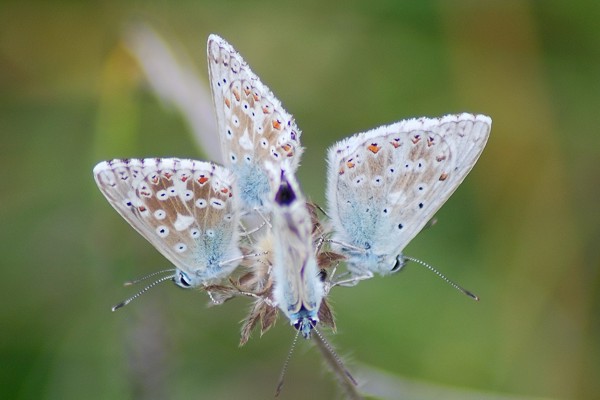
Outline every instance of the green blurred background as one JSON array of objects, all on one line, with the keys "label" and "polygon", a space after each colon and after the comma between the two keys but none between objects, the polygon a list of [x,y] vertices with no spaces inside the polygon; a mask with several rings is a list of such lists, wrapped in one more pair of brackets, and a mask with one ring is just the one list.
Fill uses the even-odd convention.
[{"label": "green blurred background", "polygon": [[[238,348],[240,322],[250,304],[245,298],[209,309],[204,293],[182,291],[165,284],[115,314],[109,308],[135,291],[120,285],[126,280],[165,267],[169,264],[120,218],[95,187],[91,171],[97,161],[118,157],[176,156],[213,159],[218,149],[200,147],[186,115],[155,92],[126,35],[142,22],[159,34],[192,74],[183,81],[207,83],[205,42],[212,31],[231,42],[296,118],[306,150],[299,176],[309,197],[324,204],[325,150],[330,143],[350,134],[404,118],[470,111],[491,115],[494,126],[486,149],[471,175],[438,214],[438,225],[421,233],[405,252],[428,262],[481,297],[477,304],[415,265],[392,277],[372,279],[353,288],[333,290],[331,299],[337,315],[338,334],[325,332],[368,392],[386,398],[417,399],[513,398],[600,399],[600,213],[597,206],[600,195],[600,1],[375,1],[342,3],[258,1],[3,2],[0,8],[0,157],[3,188],[0,193],[1,259],[0,399],[271,398],[294,333],[283,319],[261,339],[257,333],[245,347]],[[317,350],[302,340],[291,362],[282,399],[341,397]],[[159,80],[170,74],[168,70],[154,73]]]}]

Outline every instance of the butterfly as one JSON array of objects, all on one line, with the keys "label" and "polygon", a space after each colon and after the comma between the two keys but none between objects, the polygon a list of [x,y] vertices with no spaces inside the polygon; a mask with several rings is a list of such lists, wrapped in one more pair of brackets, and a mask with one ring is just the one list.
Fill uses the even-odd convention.
[{"label": "butterfly", "polygon": [[316,250],[312,241],[313,223],[306,202],[294,175],[282,169],[278,191],[274,197],[274,203],[272,208],[273,254],[273,298],[275,303],[292,324],[305,338],[309,338],[312,329],[319,321],[319,311],[325,292],[316,256]]},{"label": "butterfly", "polygon": [[234,177],[229,170],[209,162],[172,158],[148,158],[144,159],[118,159],[101,162],[95,166],[93,173],[99,189],[118,213],[176,267],[173,274],[163,279],[172,279],[179,287],[190,288],[202,286],[219,280],[233,272],[243,257],[238,245],[239,237],[239,210],[238,197],[233,188]]},{"label": "butterfly", "polygon": [[271,211],[272,225],[246,253],[252,255],[253,262],[246,264],[247,272],[236,279],[230,276],[230,285],[212,285],[206,288],[212,293],[213,303],[220,304],[238,296],[248,296],[255,299],[254,305],[243,324],[240,345],[244,345],[248,340],[254,327],[260,323],[261,335],[273,326],[276,320],[278,309],[288,318],[290,322],[305,338],[309,338],[311,332],[320,321],[335,331],[335,324],[332,311],[325,297],[332,285],[328,270],[332,269],[343,257],[333,252],[322,250],[321,244],[324,240],[325,233],[316,216],[314,205],[306,202],[295,176],[286,172],[285,167],[278,178],[270,178],[280,183],[272,199]]},{"label": "butterfly", "polygon": [[267,209],[270,203],[269,195],[276,189],[275,184],[269,176],[269,169],[279,170],[284,162],[288,165],[289,172],[293,173],[297,169],[303,149],[300,144],[301,131],[297,127],[293,118],[282,106],[280,102],[250,69],[238,52],[228,43],[217,35],[211,34],[208,39],[207,49],[210,81],[217,118],[217,123],[221,144],[222,156],[225,164],[235,175],[243,209],[247,211]]},{"label": "butterfly", "polygon": [[428,222],[460,184],[473,167],[486,144],[491,127],[491,120],[488,116],[463,113],[436,118],[422,118],[405,120],[352,136],[335,143],[327,152],[328,165],[326,198],[334,232],[332,241],[341,245],[343,254],[347,257],[347,268],[356,280],[370,278],[375,274],[386,275],[400,270],[408,260],[402,253],[403,249]]}]

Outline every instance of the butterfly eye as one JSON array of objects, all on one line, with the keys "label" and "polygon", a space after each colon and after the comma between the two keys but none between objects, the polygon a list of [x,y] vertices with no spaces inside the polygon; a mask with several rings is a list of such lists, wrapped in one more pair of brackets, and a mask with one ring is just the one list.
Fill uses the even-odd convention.
[{"label": "butterfly eye", "polygon": [[181,272],[178,272],[175,278],[175,281],[177,285],[183,288],[189,288],[192,286],[190,281],[186,274],[180,271]]},{"label": "butterfly eye", "polygon": [[321,282],[325,282],[325,281],[327,278],[327,271],[325,269],[321,269],[319,272],[318,277]]},{"label": "butterfly eye", "polygon": [[394,266],[392,267],[391,272],[399,272],[406,264],[406,260],[400,255],[396,257]]}]

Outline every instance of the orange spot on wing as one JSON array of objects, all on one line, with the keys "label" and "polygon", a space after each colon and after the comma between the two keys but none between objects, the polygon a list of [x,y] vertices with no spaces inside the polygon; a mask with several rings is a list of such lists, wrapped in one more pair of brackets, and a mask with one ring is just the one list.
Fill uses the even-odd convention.
[{"label": "orange spot on wing", "polygon": [[203,175],[202,175],[198,178],[197,182],[198,181],[201,185],[206,183],[209,179]]},{"label": "orange spot on wing", "polygon": [[281,146],[284,151],[286,152],[286,156],[288,157],[292,157],[294,155],[293,146],[289,145],[290,144],[286,144]]},{"label": "orange spot on wing", "polygon": [[395,148],[396,148],[400,147],[401,143],[400,145],[399,139],[395,139],[389,143],[394,147]]},{"label": "orange spot on wing", "polygon": [[269,114],[270,112],[268,107],[267,106],[263,106],[262,110],[264,114]]},{"label": "orange spot on wing", "polygon": [[238,101],[239,103],[240,99],[240,93],[236,90],[238,89],[234,89],[233,92],[233,94],[237,102]]},{"label": "orange spot on wing", "polygon": [[227,97],[224,101],[226,106],[228,107],[226,108],[230,108],[231,104],[229,99]]},{"label": "orange spot on wing", "polygon": [[346,166],[349,168],[353,168],[355,165],[356,164],[352,162],[352,159],[351,159],[346,162]]},{"label": "orange spot on wing", "polygon": [[343,175],[345,172],[343,168],[344,167],[341,167],[338,172],[339,175]]},{"label": "orange spot on wing", "polygon": [[276,119],[272,121],[273,128],[279,130],[281,129],[281,122],[278,120]]},{"label": "orange spot on wing", "polygon": [[440,181],[445,181],[447,179],[448,175],[449,174],[445,172],[441,174],[439,178]]},{"label": "orange spot on wing", "polygon": [[253,93],[253,97],[256,102],[258,102],[260,99],[260,95],[259,97],[258,93]]},{"label": "orange spot on wing", "polygon": [[247,97],[249,95],[251,91],[250,89],[246,87],[246,88],[243,89],[244,92]]},{"label": "orange spot on wing", "polygon": [[186,182],[188,179],[188,177],[186,176],[182,176],[180,180],[183,182]]},{"label": "orange spot on wing", "polygon": [[139,206],[138,209],[140,212],[143,212],[147,210],[146,207],[142,206]]},{"label": "orange spot on wing", "polygon": [[230,191],[226,188],[222,188],[224,189],[221,189],[221,193],[226,194]]},{"label": "orange spot on wing", "polygon": [[381,148],[381,147],[376,144],[378,143],[373,143],[367,147],[369,151],[370,151],[376,155]]}]

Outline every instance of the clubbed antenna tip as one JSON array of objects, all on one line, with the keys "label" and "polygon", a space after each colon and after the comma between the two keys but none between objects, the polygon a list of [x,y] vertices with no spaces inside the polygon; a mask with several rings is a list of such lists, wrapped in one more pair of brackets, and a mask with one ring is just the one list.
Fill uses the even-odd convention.
[{"label": "clubbed antenna tip", "polygon": [[159,284],[168,280],[173,280],[173,276],[172,275],[168,275],[168,276],[163,277],[152,283],[144,288],[134,295],[119,303],[111,308],[113,312],[125,306],[146,292],[150,289]]}]

